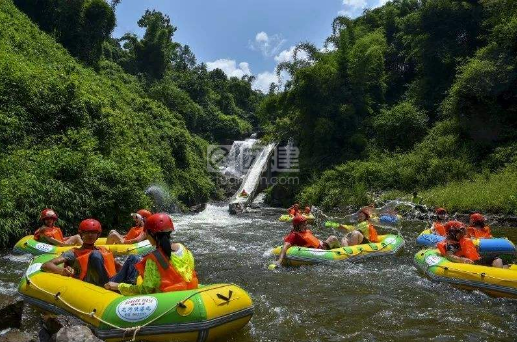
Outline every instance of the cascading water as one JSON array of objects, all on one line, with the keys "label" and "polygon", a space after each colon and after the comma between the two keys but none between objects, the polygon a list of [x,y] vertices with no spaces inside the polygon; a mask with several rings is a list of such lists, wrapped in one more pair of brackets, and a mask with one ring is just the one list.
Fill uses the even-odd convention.
[{"label": "cascading water", "polygon": [[225,162],[222,166],[222,174],[228,176],[238,178],[242,178],[246,173],[258,151],[254,147],[258,139],[250,138],[243,141],[234,141],[230,150],[227,157],[225,158]]}]

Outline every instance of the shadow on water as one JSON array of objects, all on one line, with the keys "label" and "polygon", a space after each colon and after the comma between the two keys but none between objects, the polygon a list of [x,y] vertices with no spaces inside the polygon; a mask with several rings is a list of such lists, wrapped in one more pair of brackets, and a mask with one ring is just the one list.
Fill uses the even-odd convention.
[{"label": "shadow on water", "polygon": [[[436,341],[514,341],[517,334],[517,301],[489,297],[481,293],[463,291],[444,284],[436,284],[420,276],[413,265],[413,256],[420,248],[414,244],[416,237],[427,225],[421,222],[404,222],[401,231],[406,241],[406,247],[400,255],[368,259],[361,262],[311,266],[270,271],[266,267],[274,258],[266,252],[279,244],[290,228],[288,224],[278,222],[277,214],[266,216],[262,213],[230,215],[226,204],[217,205],[211,204],[201,213],[194,215],[174,215],[176,229],[173,239],[184,243],[194,252],[199,279],[204,283],[235,283],[248,291],[254,300],[255,314],[249,325],[225,339],[232,342],[273,341],[383,341],[389,340]],[[15,294],[17,282],[30,259],[4,254],[0,268],[0,286],[5,294]],[[313,232],[321,238],[337,233],[327,228],[315,227]],[[508,235],[511,229],[495,227],[495,234]],[[514,232],[510,238],[517,239]]]}]

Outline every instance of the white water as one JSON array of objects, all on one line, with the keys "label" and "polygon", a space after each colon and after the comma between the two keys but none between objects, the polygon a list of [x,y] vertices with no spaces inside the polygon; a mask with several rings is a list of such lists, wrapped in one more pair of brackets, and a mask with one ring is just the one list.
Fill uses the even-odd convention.
[{"label": "white water", "polygon": [[253,148],[257,141],[257,139],[250,138],[243,141],[234,141],[231,148],[229,153],[221,170],[224,175],[239,178],[243,178],[253,161],[257,151]]}]

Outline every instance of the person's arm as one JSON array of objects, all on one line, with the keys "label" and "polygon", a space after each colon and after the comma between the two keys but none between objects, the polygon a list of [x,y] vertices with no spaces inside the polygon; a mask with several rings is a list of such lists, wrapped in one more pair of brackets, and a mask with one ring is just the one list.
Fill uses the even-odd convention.
[{"label": "person's arm", "polygon": [[73,276],[74,274],[74,270],[72,267],[68,266],[62,268],[58,266],[62,264],[67,260],[62,256],[59,256],[49,261],[44,263],[41,267],[42,270],[46,272],[58,274],[65,276]]},{"label": "person's arm", "polygon": [[454,262],[461,263],[472,264],[473,262],[471,259],[464,257],[457,256],[455,255],[451,252],[447,252],[446,258],[451,261]]},{"label": "person's arm", "polygon": [[136,238],[132,239],[124,239],[124,244],[131,244],[140,242],[146,239],[146,234],[143,230]]},{"label": "person's arm", "polygon": [[105,284],[105,288],[115,291],[119,291],[122,295],[126,295],[146,294],[155,293],[157,288],[159,288],[161,281],[161,277],[158,270],[157,265],[151,260],[149,259],[146,261],[142,284],[136,285],[121,283],[109,282]]},{"label": "person's arm", "polygon": [[46,236],[45,235],[45,239],[51,244],[56,246],[60,246],[61,247],[66,245],[62,242],[52,237]]},{"label": "person's arm", "polygon": [[282,265],[284,259],[287,251],[291,246],[292,245],[288,242],[285,242],[280,253],[279,259],[275,262],[278,265]]}]

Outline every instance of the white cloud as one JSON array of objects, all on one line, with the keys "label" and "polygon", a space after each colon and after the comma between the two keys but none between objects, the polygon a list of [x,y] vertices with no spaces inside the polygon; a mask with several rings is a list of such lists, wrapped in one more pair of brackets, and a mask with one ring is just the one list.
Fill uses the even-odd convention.
[{"label": "white cloud", "polygon": [[259,51],[266,57],[270,57],[276,55],[286,41],[286,40],[281,37],[283,36],[276,34],[270,37],[266,32],[262,31],[257,33],[254,41],[249,41],[248,45],[250,49],[255,51]]},{"label": "white cloud", "polygon": [[279,83],[279,79],[275,72],[271,72],[267,71],[266,72],[260,73],[257,75],[255,80],[252,85],[252,88],[256,90],[260,90],[264,93],[268,93],[269,92],[270,84],[273,83],[277,84]]},{"label": "white cloud", "polygon": [[251,75],[251,71],[248,62],[242,62],[237,65],[236,60],[224,59],[219,59],[213,62],[207,62],[206,64],[209,71],[216,69],[220,69],[229,77],[236,77],[240,78],[245,75]]},{"label": "white cloud", "polygon": [[266,42],[270,39],[269,38],[266,32],[262,31],[262,32],[257,33],[255,40],[257,42]]},{"label": "white cloud", "polygon": [[[274,59],[277,63],[288,62],[292,62],[294,59],[294,51],[296,47],[295,46],[291,46],[290,48],[281,52],[276,56],[275,55]],[[310,56],[303,50],[300,51],[299,50],[297,56],[299,60],[307,60]]]},{"label": "white cloud", "polygon": [[384,5],[391,0],[368,0],[370,1],[364,0],[342,0],[342,3],[345,9],[338,11],[338,15],[348,16],[349,17],[354,18],[362,14],[363,11],[368,8],[376,8]]}]

